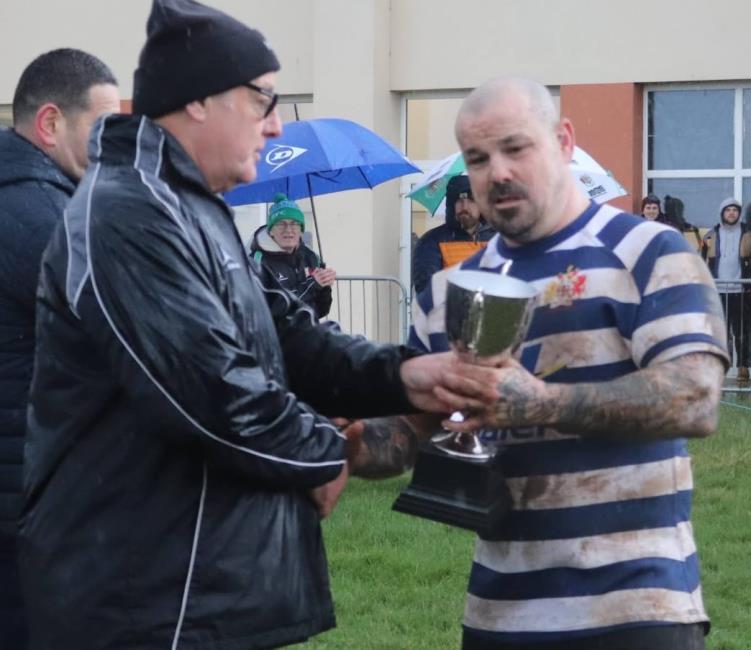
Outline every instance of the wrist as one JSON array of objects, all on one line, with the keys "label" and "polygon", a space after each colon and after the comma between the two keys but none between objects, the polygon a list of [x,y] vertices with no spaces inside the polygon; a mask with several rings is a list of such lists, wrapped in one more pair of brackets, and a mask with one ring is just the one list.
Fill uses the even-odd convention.
[{"label": "wrist", "polygon": [[536,424],[543,426],[553,426],[559,423],[560,417],[560,405],[565,402],[563,394],[565,386],[558,384],[553,384],[540,380],[542,385],[541,394],[539,401],[539,411]]},{"label": "wrist", "polygon": [[346,438],[345,445],[345,456],[349,464],[353,463],[357,458],[360,453],[362,445],[362,436],[365,424],[362,420],[358,420],[353,422],[342,431]]}]

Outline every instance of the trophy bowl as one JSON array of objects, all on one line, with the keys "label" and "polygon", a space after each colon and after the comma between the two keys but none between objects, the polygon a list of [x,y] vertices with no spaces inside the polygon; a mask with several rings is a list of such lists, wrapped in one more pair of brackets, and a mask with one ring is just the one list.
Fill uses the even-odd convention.
[{"label": "trophy bowl", "polygon": [[[537,292],[531,284],[507,275],[510,264],[506,264],[500,274],[457,269],[448,276],[445,321],[447,337],[453,349],[469,362],[475,362],[478,357],[494,356],[520,343],[522,334],[526,328],[523,323],[529,301]],[[431,443],[449,455],[481,459],[489,459],[493,452],[473,433],[441,432],[432,437]],[[455,421],[463,421],[463,415],[459,412],[454,412],[450,418]]]},{"label": "trophy bowl", "polygon": [[[442,429],[419,449],[411,483],[399,496],[393,506],[395,510],[475,531],[483,537],[491,538],[501,530],[503,518],[511,506],[511,498],[493,447],[486,446],[476,433],[457,433]],[[445,323],[448,340],[454,350],[467,362],[475,362],[480,358],[494,356],[508,350],[511,354],[523,339],[528,325],[529,301],[538,293],[532,285],[507,275],[510,265],[508,261],[499,273],[457,269],[449,274],[446,301]],[[450,416],[454,421],[463,419],[463,414],[456,412]]]},{"label": "trophy bowl", "polygon": [[529,299],[536,295],[536,289],[528,283],[508,275],[457,269],[448,276],[445,323],[448,340],[457,352],[469,355],[471,359],[496,355],[515,344],[523,330],[522,323]]}]

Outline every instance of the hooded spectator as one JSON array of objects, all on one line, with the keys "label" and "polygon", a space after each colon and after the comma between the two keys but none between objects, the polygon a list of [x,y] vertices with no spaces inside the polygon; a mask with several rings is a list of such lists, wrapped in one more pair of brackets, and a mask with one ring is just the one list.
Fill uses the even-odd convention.
[{"label": "hooded spectator", "polygon": [[446,191],[446,212],[445,223],[426,232],[418,241],[414,251],[412,270],[412,281],[417,293],[423,290],[429,282],[432,275],[441,269],[462,261],[481,248],[495,233],[488,227],[474,200],[468,177],[463,174],[449,179]]},{"label": "hooded spectator", "polygon": [[751,278],[751,230],[748,224],[741,221],[741,203],[732,197],[725,200],[720,204],[719,213],[720,221],[703,237],[702,254],[710,268],[712,274],[716,279],[726,317],[728,342],[730,348],[735,350],[735,363],[738,368],[737,379],[744,382],[749,380],[749,342],[751,310],[751,295],[738,280]]}]

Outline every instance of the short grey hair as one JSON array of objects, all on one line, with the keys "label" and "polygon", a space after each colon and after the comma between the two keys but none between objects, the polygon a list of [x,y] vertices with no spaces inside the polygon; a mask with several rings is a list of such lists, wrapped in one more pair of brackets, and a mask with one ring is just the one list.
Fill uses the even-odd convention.
[{"label": "short grey hair", "polygon": [[508,76],[502,76],[488,80],[473,90],[465,99],[459,110],[457,122],[465,115],[475,115],[481,113],[494,103],[511,94],[520,94],[528,99],[530,108],[539,118],[542,122],[553,127],[560,121],[559,111],[550,92],[543,84],[527,78]]}]

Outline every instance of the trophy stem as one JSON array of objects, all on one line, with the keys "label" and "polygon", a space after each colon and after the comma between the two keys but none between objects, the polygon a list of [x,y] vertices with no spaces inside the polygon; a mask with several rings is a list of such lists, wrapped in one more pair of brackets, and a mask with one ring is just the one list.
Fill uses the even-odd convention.
[{"label": "trophy stem", "polygon": [[[494,455],[493,451],[484,444],[474,432],[469,433],[455,432],[445,430],[433,436],[430,441],[436,448],[449,455],[468,459],[483,460],[488,460]],[[450,416],[450,420],[454,422],[464,422],[464,415],[460,411],[456,411]]]},{"label": "trophy stem", "polygon": [[463,458],[481,460],[488,460],[494,455],[482,442],[476,434],[472,433],[462,433],[446,432],[435,436],[431,438],[431,443],[438,449],[449,455]]}]

